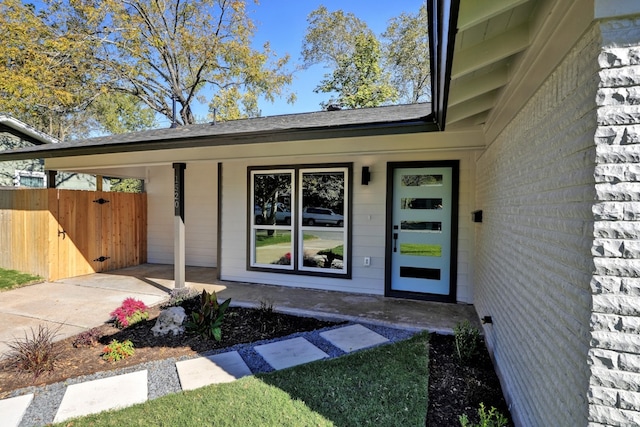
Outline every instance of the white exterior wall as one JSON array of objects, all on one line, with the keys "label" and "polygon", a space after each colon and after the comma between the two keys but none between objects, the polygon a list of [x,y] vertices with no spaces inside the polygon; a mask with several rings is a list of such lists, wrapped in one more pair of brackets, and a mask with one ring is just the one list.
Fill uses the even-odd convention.
[{"label": "white exterior wall", "polygon": [[475,305],[479,316],[492,316],[493,324],[484,327],[487,343],[493,354],[517,426],[587,426],[589,371],[586,360],[590,343],[591,291],[589,285],[594,266],[591,250],[593,239],[593,202],[596,196],[594,183],[596,114],[595,96],[598,85],[598,65],[599,43],[597,31],[589,31],[574,47],[519,113],[478,159],[476,180],[478,208],[483,209],[483,223],[476,225],[476,245]]},{"label": "white exterior wall", "polygon": [[[217,247],[217,162],[194,162],[188,164],[185,170],[185,248],[186,264],[191,266],[216,267]],[[147,257],[149,263],[174,264],[174,201],[173,197],[174,169],[169,165],[149,167],[146,186],[148,205],[148,250]]]},{"label": "white exterior wall", "polygon": [[[384,294],[385,284],[385,250],[387,162],[435,160],[460,160],[460,185],[457,301],[469,303],[473,302],[473,291],[471,281],[473,264],[472,259],[473,237],[470,211],[474,208],[474,190],[471,178],[474,174],[474,152],[466,151],[429,153],[425,151],[408,154],[358,154],[335,156],[301,156],[229,161],[223,163],[222,250],[221,278],[225,280],[241,281],[361,293]],[[352,208],[353,222],[351,259],[353,264],[352,279],[341,279],[322,277],[273,273],[247,270],[247,167],[252,166],[337,163],[353,162],[353,193]],[[360,185],[362,166],[369,166],[372,179],[368,186]],[[398,137],[388,137],[389,148],[403,149]],[[371,265],[367,268],[363,264],[366,256],[371,257]],[[421,136],[403,137],[416,139]]]},{"label": "white exterior wall", "polygon": [[604,21],[596,27],[600,35],[601,52],[598,58],[600,66],[600,86],[596,99],[598,107],[596,142],[596,203],[594,207],[595,229],[592,253],[595,258],[595,273],[592,279],[593,309],[591,320],[591,347],[588,360],[591,367],[591,377],[589,387],[589,420],[592,426],[608,425],[623,426],[640,426],[640,158],[640,17]]}]

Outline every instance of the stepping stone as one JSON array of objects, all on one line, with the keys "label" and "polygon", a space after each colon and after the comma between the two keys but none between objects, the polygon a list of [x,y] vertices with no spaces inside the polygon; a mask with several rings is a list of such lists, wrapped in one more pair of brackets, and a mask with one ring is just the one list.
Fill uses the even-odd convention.
[{"label": "stepping stone", "polygon": [[1,426],[12,427],[18,427],[22,419],[33,399],[34,394],[28,394],[26,395],[0,400],[0,414],[2,414],[2,419],[0,422]]},{"label": "stepping stone", "polygon": [[148,397],[147,376],[147,370],[146,370],[70,385],[67,389],[54,419],[54,423],[81,416],[98,413],[106,410],[122,408],[146,401]]},{"label": "stepping stone", "polygon": [[257,346],[254,349],[264,358],[267,363],[277,370],[294,366],[329,357],[326,353],[321,350],[302,337],[295,338]]},{"label": "stepping stone", "polygon": [[185,390],[191,390],[212,384],[231,382],[244,376],[252,375],[251,371],[237,351],[234,351],[220,354],[177,362],[176,365],[182,389]]},{"label": "stepping stone", "polygon": [[387,342],[389,342],[389,340],[381,335],[361,325],[357,324],[326,331],[319,334],[321,336],[335,346],[348,353]]}]

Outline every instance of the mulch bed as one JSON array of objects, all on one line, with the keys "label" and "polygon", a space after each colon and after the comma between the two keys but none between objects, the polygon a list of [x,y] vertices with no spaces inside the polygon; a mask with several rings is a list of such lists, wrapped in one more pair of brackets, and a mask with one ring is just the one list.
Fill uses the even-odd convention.
[{"label": "mulch bed", "polygon": [[[121,330],[110,324],[105,324],[95,329],[99,340],[94,347],[73,347],[75,336],[57,342],[56,347],[59,356],[53,371],[45,373],[36,378],[16,371],[9,359],[0,360],[0,399],[8,397],[13,390],[33,386],[41,386],[103,371],[124,368],[151,361],[186,356],[194,356],[199,353],[245,343],[282,337],[298,332],[312,331],[341,323],[277,313],[269,309],[255,309],[232,307],[228,309],[222,328],[222,342],[186,334],[175,336],[171,334],[155,337],[151,331],[161,307],[154,307],[150,310],[150,319]],[[495,406],[503,415],[509,415],[500,386],[488,355],[485,351],[469,366],[460,365],[454,356],[453,337],[433,334],[430,338],[430,354],[429,403],[426,426],[459,426],[458,416],[465,412],[473,422],[477,422],[477,410],[481,401],[488,408]],[[101,357],[103,346],[109,343],[114,339],[119,341],[132,340],[136,354],[116,363],[104,361]]]},{"label": "mulch bed", "polygon": [[513,426],[500,384],[489,356],[482,342],[482,350],[478,356],[467,365],[460,364],[454,354],[454,336],[434,335],[430,336],[429,373],[429,404],[427,414],[427,426],[461,426],[458,417],[465,413],[471,422],[478,423],[479,419],[477,413],[480,403],[484,403],[486,410],[494,407],[510,420],[508,426]]}]

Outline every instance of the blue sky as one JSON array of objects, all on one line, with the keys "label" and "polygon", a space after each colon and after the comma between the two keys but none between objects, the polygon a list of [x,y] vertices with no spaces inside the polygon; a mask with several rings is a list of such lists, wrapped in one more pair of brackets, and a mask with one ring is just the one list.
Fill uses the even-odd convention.
[{"label": "blue sky", "polygon": [[[270,41],[271,47],[278,55],[290,54],[291,59],[290,63],[292,68],[299,64],[302,43],[307,27],[307,16],[320,5],[324,5],[330,12],[341,9],[346,13],[350,12],[367,23],[377,36],[384,32],[390,19],[404,12],[416,14],[424,0],[398,0],[394,2],[387,0],[327,0],[321,1],[299,0],[263,0],[257,5],[249,1],[246,6],[258,28],[254,40],[255,46],[261,46],[266,40]],[[313,90],[328,70],[320,65],[316,65],[307,70],[296,72],[290,90],[298,95],[295,105],[287,104],[284,99],[278,100],[273,104],[266,102],[259,104],[263,116],[316,111],[320,110],[320,103],[327,100],[329,94],[315,94]]]},{"label": "blue sky", "polygon": [[[307,16],[322,4],[331,12],[342,9],[346,14],[350,12],[367,23],[377,36],[381,35],[385,30],[390,19],[403,13],[417,13],[424,0],[397,0],[393,2],[385,0],[261,0],[257,5],[251,0],[247,0],[247,10],[256,27],[256,32],[253,42],[255,48],[260,50],[265,41],[270,41],[271,49],[279,56],[290,54],[289,70],[295,70],[301,62],[300,55],[303,40],[307,27]],[[313,90],[329,70],[320,65],[316,65],[305,70],[299,70],[294,73],[294,80],[288,90],[298,95],[295,104],[288,104],[285,97],[272,103],[265,101],[258,104],[263,116],[308,112],[320,110],[320,102],[329,100],[328,94],[315,94]],[[194,111],[198,121],[207,121],[208,105],[194,105]],[[158,117],[158,125],[169,123],[169,119]],[[24,3],[32,3],[39,7],[40,0],[23,0]]]}]

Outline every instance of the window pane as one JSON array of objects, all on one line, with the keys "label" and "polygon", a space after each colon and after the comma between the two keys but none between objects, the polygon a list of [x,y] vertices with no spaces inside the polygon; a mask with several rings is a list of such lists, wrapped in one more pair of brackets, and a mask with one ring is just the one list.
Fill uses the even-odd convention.
[{"label": "window pane", "polygon": [[254,229],[255,245],[255,262],[258,264],[266,264],[288,266],[292,265],[292,242],[291,231],[285,230],[263,229]]},{"label": "window pane", "polygon": [[303,255],[302,264],[304,268],[319,268],[337,270],[345,270],[345,258],[344,247],[345,235],[344,231],[336,229],[331,231],[317,230],[302,231],[302,239]]},{"label": "window pane", "polygon": [[35,187],[39,188],[44,187],[44,177],[33,176],[29,176],[21,175],[19,178],[19,184],[20,186],[29,187]]},{"label": "window pane", "polygon": [[261,225],[291,224],[291,203],[292,173],[271,173],[269,174],[255,174],[253,182],[254,200],[254,224]]},{"label": "window pane", "polygon": [[312,226],[323,226],[344,227],[345,221],[345,172],[341,171],[334,171],[322,172],[318,171],[316,172],[304,172],[302,175],[302,200],[303,210],[302,215],[303,225]]}]

